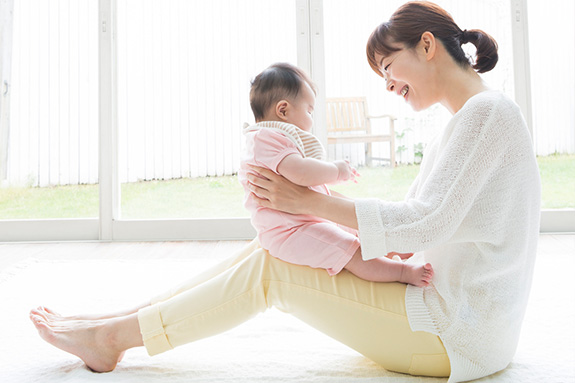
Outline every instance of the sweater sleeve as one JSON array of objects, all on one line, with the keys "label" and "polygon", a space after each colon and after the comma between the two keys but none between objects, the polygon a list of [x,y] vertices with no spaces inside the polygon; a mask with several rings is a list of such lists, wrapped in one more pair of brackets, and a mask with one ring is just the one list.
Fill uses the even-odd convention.
[{"label": "sweater sleeve", "polygon": [[466,106],[452,118],[432,154],[425,165],[421,167],[416,182],[403,202],[390,202],[373,199],[356,199],[356,212],[363,258],[367,260],[384,256],[391,251],[406,252],[415,252],[425,250],[447,241],[452,237],[468,214],[482,188],[489,179],[505,149],[509,143],[504,122],[497,110],[497,99],[486,99]]}]

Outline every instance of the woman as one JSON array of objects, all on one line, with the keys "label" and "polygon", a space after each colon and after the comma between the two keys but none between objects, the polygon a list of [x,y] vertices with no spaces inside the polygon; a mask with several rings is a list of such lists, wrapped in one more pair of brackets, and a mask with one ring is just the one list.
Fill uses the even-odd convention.
[{"label": "woman", "polygon": [[[539,225],[539,177],[528,131],[516,105],[499,92],[488,90],[478,75],[493,68],[497,60],[497,45],[484,31],[462,31],[444,10],[428,2],[406,3],[372,33],[367,48],[370,66],[387,81],[387,89],[404,98],[416,111],[440,102],[454,117],[427,150],[419,174],[403,202],[386,202],[373,199],[353,200],[322,195],[293,184],[271,172],[259,168],[262,177],[250,177],[251,187],[262,205],[291,213],[316,215],[359,230],[365,262],[392,252],[417,252],[410,261],[432,263],[436,273],[432,284],[424,288],[395,283],[366,282],[346,272],[331,278],[321,270],[288,264],[271,257],[254,242],[228,261],[138,308],[109,316],[65,318],[42,307],[31,312],[31,318],[44,340],[83,359],[95,371],[112,371],[127,348],[145,345],[152,355],[232,327],[272,305],[294,315],[391,370],[415,375],[450,376],[449,383],[480,378],[507,367],[515,351],[530,286]],[[469,41],[477,47],[477,62],[471,67],[460,46]]]}]

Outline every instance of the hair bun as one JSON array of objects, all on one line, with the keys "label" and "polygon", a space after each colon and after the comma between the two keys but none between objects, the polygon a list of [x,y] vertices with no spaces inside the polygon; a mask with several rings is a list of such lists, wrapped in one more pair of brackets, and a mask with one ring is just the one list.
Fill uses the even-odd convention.
[{"label": "hair bun", "polygon": [[498,60],[498,46],[495,40],[490,35],[479,29],[475,29],[471,30],[463,30],[460,35],[460,39],[461,45],[468,43],[473,43],[476,47],[476,59],[475,64],[471,66],[479,73],[483,73],[489,71],[494,68]]},{"label": "hair bun", "polygon": [[461,34],[460,39],[462,45],[468,43],[469,41],[469,33],[466,29],[464,30],[463,30]]}]

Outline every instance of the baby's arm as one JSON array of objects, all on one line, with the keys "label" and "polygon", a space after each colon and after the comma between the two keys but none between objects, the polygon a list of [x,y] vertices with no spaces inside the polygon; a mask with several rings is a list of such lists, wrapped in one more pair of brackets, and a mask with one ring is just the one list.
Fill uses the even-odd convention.
[{"label": "baby's arm", "polygon": [[332,183],[339,181],[345,181],[351,179],[355,179],[357,173],[347,162],[343,161],[328,162],[319,160],[312,158],[305,158],[297,154],[292,154],[285,157],[279,164],[277,169],[279,173],[293,183],[303,186],[313,186]]}]

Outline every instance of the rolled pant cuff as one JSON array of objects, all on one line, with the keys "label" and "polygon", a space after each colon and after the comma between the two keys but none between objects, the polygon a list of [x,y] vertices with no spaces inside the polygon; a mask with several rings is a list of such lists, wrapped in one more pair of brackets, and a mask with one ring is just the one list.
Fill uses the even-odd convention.
[{"label": "rolled pant cuff", "polygon": [[163,302],[173,297],[174,295],[170,289],[169,291],[165,291],[165,292],[150,299],[150,301],[151,305],[155,305],[156,303]]},{"label": "rolled pant cuff", "polygon": [[173,349],[172,345],[170,343],[165,332],[161,316],[159,309],[159,305],[152,305],[138,310],[138,319],[143,342],[149,355],[152,356]]}]

